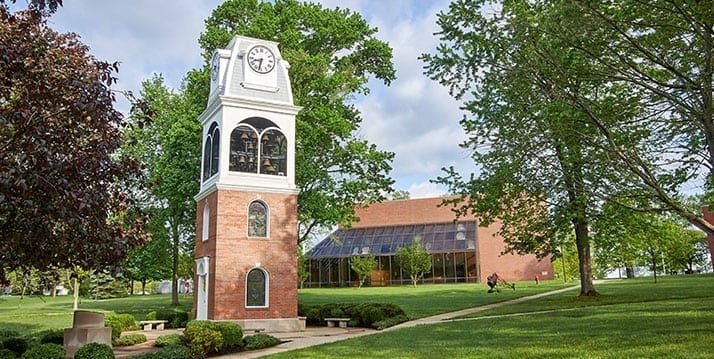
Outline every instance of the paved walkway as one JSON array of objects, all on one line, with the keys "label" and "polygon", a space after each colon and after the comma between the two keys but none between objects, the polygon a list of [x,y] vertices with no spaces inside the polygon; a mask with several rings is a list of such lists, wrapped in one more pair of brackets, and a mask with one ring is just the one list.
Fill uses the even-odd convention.
[{"label": "paved walkway", "polygon": [[[260,350],[237,353],[216,357],[225,359],[242,358],[258,358],[264,356],[348,339],[383,332],[422,325],[441,323],[459,320],[464,320],[457,318],[479,312],[500,307],[519,303],[572,290],[578,289],[580,285],[577,285],[556,290],[505,301],[422,318],[407,322],[379,331],[363,328],[345,328],[309,327],[303,332],[269,333],[285,342],[277,346]],[[147,335],[147,342],[142,344],[129,347],[115,347],[114,351],[117,359],[126,358],[140,354],[159,350],[153,346],[155,338],[162,334],[181,333],[183,329],[170,329],[168,330],[137,331],[131,333],[141,333]]]}]

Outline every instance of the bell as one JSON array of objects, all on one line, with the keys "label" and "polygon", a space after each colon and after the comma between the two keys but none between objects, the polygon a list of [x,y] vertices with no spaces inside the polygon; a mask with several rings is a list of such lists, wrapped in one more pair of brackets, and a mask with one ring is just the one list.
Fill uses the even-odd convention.
[{"label": "bell", "polygon": [[254,147],[252,142],[248,142],[247,146],[247,150],[252,150]]},{"label": "bell", "polygon": [[265,134],[262,139],[262,142],[265,143],[269,141],[270,139],[269,135],[267,134]]},{"label": "bell", "polygon": [[246,141],[249,137],[246,132],[242,132],[241,137],[240,135],[241,140]]},{"label": "bell", "polygon": [[275,168],[271,165],[269,165],[264,169],[266,173],[273,173],[275,170]]},{"label": "bell", "polygon": [[265,167],[270,166],[271,166],[271,164],[269,160],[270,159],[265,159],[262,165]]},{"label": "bell", "polygon": [[248,157],[249,163],[253,163],[254,161],[253,156],[250,156]]},{"label": "bell", "polygon": [[239,157],[239,163],[244,164],[246,161],[245,157],[246,156],[242,155],[240,156]]}]

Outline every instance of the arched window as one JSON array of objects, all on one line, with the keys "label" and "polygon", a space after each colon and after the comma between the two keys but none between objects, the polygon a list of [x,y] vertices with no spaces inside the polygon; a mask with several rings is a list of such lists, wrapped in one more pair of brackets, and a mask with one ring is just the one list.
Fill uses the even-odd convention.
[{"label": "arched window", "polygon": [[278,129],[266,129],[261,136],[261,164],[260,173],[274,175],[285,176],[287,172],[287,142],[285,137]]},{"label": "arched window", "polygon": [[248,273],[246,280],[246,307],[267,307],[268,291],[268,277],[266,272],[258,268],[253,268]]},{"label": "arched window", "polygon": [[218,172],[219,162],[220,140],[220,132],[216,123],[214,121],[211,125],[207,133],[204,147],[203,164],[203,182]]},{"label": "arched window", "polygon": [[205,203],[203,212],[202,231],[202,239],[203,241],[207,241],[209,236],[210,216],[210,211],[208,203]]},{"label": "arched window", "polygon": [[257,173],[258,153],[258,134],[253,127],[246,125],[240,125],[232,131],[230,139],[231,145],[229,164],[229,170],[231,171]]},{"label": "arched window", "polygon": [[263,118],[253,117],[243,121],[232,131],[230,140],[231,146],[229,165],[229,171],[255,173],[283,176],[287,175],[287,141],[285,136],[273,122]]},{"label": "arched window", "polygon": [[266,205],[262,202],[258,201],[254,201],[249,205],[248,214],[248,237],[267,237],[268,229],[268,210]]}]

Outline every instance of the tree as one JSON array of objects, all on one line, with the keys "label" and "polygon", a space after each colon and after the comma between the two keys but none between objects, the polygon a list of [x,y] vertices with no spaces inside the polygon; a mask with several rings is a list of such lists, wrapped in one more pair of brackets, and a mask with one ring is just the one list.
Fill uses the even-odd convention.
[{"label": "tree", "polygon": [[397,250],[396,257],[399,264],[402,270],[409,275],[415,288],[419,279],[421,279],[425,273],[430,273],[432,266],[432,260],[431,256],[426,249],[421,243],[421,238],[417,236],[413,238],[411,245],[406,247],[402,247]]},{"label": "tree", "polygon": [[666,250],[668,266],[673,270],[681,270],[685,273],[695,273],[695,267],[701,268],[707,265],[707,260],[709,253],[708,242],[705,234],[697,229],[684,229],[680,243],[672,243]]},{"label": "tree", "polygon": [[150,110],[151,122],[146,121],[144,112],[132,112],[132,120],[138,123],[149,122],[145,125],[132,127],[126,134],[129,140],[122,149],[125,154],[140,162],[145,170],[143,181],[134,183],[141,206],[152,214],[151,234],[154,240],[169,242],[171,263],[172,283],[172,305],[178,305],[178,291],[179,263],[182,252],[191,251],[195,238],[195,216],[196,207],[193,197],[198,192],[201,142],[201,129],[196,119],[202,108],[194,104],[182,93],[173,93],[167,89],[161,76],[157,75],[142,84],[141,98]]},{"label": "tree", "polygon": [[205,61],[204,68],[189,72],[187,86],[188,96],[201,106],[206,104],[209,86],[209,61],[214,49],[224,48],[235,35],[249,36],[279,42],[282,56],[291,64],[290,72],[293,94],[296,104],[303,107],[296,119],[296,182],[300,192],[298,197],[300,242],[305,241],[313,229],[348,223],[355,219],[353,208],[357,205],[384,200],[385,194],[391,192],[392,179],[388,177],[394,153],[377,150],[376,146],[358,137],[357,132],[361,122],[360,112],[349,102],[354,95],[369,93],[367,82],[370,76],[389,84],[395,77],[390,46],[375,37],[377,29],[369,26],[360,14],[344,9],[327,9],[317,4],[303,3],[293,0],[277,0],[273,3],[254,0],[229,0],[217,7],[206,21],[206,28],[199,39]]},{"label": "tree", "polygon": [[[465,101],[463,108],[473,116],[464,117],[461,122],[469,137],[462,146],[473,152],[472,156],[481,171],[465,179],[451,168],[435,182],[447,185],[456,196],[444,201],[453,204],[458,215],[478,215],[485,225],[500,218],[503,224],[500,234],[507,243],[509,252],[534,253],[541,257],[552,254],[567,241],[574,240],[578,256],[581,296],[598,295],[593,284],[592,261],[590,253],[590,223],[598,211],[597,200],[605,196],[612,188],[628,184],[631,178],[613,171],[614,163],[605,153],[596,128],[579,108],[561,98],[552,88],[572,81],[553,68],[552,60],[576,74],[587,74],[594,64],[583,57],[574,56],[558,40],[533,30],[540,22],[553,20],[536,5],[518,2],[505,2],[500,9],[484,9],[486,1],[454,1],[448,12],[438,14],[440,43],[436,54],[426,54],[421,57],[426,63],[425,73],[447,87],[455,98]],[[585,94],[598,94],[601,83],[574,83],[577,90]],[[548,51],[549,59],[540,58],[541,51]],[[637,138],[627,138],[629,144]]]},{"label": "tree", "polygon": [[366,254],[359,256],[355,256],[350,259],[350,266],[353,271],[357,274],[359,281],[358,286],[361,288],[365,281],[370,275],[373,268],[377,265],[376,257],[371,254]]},{"label": "tree", "polygon": [[121,132],[126,125],[121,114],[113,108],[114,96],[111,87],[116,81],[118,65],[96,60],[74,34],[59,34],[48,27],[42,14],[53,11],[61,1],[32,1],[34,11],[9,12],[4,0],[0,6],[0,239],[0,278],[4,277],[4,270],[33,267],[42,270],[49,268],[98,268],[120,264],[131,249],[145,241],[144,227],[146,220],[142,213],[132,210],[132,203],[123,184],[138,171],[137,163],[116,153],[123,140]]},{"label": "tree", "polygon": [[[129,275],[128,276],[132,282],[130,294],[133,294],[133,281],[139,281],[141,284],[141,289],[142,295],[145,294],[146,285],[147,281],[154,280],[161,280],[167,278],[171,275],[171,245],[166,237],[158,235],[159,236],[153,236],[151,241],[147,242],[144,246],[134,248],[131,252],[124,266]],[[150,233],[156,233],[151,228],[157,225],[163,226],[163,222],[159,223],[155,220],[151,220],[148,229]]]},{"label": "tree", "polygon": [[[598,66],[583,80],[607,82],[605,89],[627,88],[628,97],[610,90],[602,91],[602,95],[610,98],[606,108],[602,102],[593,101],[570,86],[559,86],[553,90],[578,107],[597,128],[609,154],[620,161],[622,167],[637,177],[647,196],[659,202],[658,210],[671,211],[708,233],[714,234],[714,224],[704,221],[698,207],[695,212],[688,208],[677,193],[682,184],[703,173],[706,177],[706,205],[712,205],[714,196],[714,109],[712,105],[714,72],[714,9],[708,1],[677,2],[673,0],[597,2],[580,0],[576,1],[554,1],[550,8],[554,17],[568,21],[548,21],[539,30],[555,37],[573,52],[590,60]],[[625,145],[619,140],[647,130],[649,136],[640,136],[637,146]],[[619,113],[628,113],[624,121],[610,122],[613,107]],[[568,68],[553,63],[564,76],[572,75]]]}]

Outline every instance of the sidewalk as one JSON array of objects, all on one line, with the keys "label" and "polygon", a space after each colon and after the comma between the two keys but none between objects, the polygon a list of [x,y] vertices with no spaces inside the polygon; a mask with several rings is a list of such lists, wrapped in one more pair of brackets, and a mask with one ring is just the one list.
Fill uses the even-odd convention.
[{"label": "sidewalk", "polygon": [[[383,332],[422,325],[426,325],[458,320],[456,318],[491,309],[523,302],[572,290],[578,289],[579,285],[569,287],[505,301],[422,318],[410,321],[379,331],[365,328],[309,327],[303,332],[267,333],[285,342],[274,347],[258,350],[225,355],[214,358],[232,359],[243,358],[257,358],[269,355],[338,341]],[[183,329],[169,329],[167,330],[137,331],[131,333],[141,333],[147,335],[147,342],[142,344],[129,347],[115,347],[114,351],[117,359],[126,358],[140,354],[159,350],[153,346],[155,338],[161,335],[183,332]]]}]

